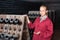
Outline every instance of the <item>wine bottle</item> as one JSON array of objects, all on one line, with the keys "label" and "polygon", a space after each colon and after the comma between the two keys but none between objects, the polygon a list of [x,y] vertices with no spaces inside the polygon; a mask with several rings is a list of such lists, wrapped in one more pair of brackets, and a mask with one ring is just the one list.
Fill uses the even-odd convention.
[{"label": "wine bottle", "polygon": [[2,32],[1,37],[2,38],[4,38],[4,34]]},{"label": "wine bottle", "polygon": [[9,19],[7,18],[3,21],[7,24],[9,23]]},{"label": "wine bottle", "polygon": [[14,37],[12,36],[8,39],[10,40],[14,40]]},{"label": "wine bottle", "polygon": [[14,39],[15,40],[17,40],[19,38],[18,35],[14,34],[16,35],[13,35]]},{"label": "wine bottle", "polygon": [[4,36],[4,39],[6,40],[10,39],[9,38],[8,35]]},{"label": "wine bottle", "polygon": [[19,20],[18,22],[18,19],[14,19],[14,24],[18,24]]},{"label": "wine bottle", "polygon": [[2,18],[0,18],[0,23],[3,23],[4,19]]},{"label": "wine bottle", "polygon": [[0,33],[0,37],[1,39],[1,34],[3,33]]},{"label": "wine bottle", "polygon": [[13,24],[13,19],[9,19],[9,23],[12,24]]}]

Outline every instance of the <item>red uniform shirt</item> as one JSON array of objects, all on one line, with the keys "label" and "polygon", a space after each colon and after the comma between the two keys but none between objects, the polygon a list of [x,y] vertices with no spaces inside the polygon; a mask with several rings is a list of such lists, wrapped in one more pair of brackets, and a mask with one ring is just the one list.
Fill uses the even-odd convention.
[{"label": "red uniform shirt", "polygon": [[35,21],[34,22],[34,23],[31,22],[27,25],[29,25],[29,28],[34,29],[35,29],[34,32],[39,32],[40,30],[41,33],[39,35],[33,34],[33,39],[31,40],[51,40],[51,39],[53,32],[53,24],[51,20],[47,17],[46,19],[41,22],[40,21],[40,17],[37,17]]}]

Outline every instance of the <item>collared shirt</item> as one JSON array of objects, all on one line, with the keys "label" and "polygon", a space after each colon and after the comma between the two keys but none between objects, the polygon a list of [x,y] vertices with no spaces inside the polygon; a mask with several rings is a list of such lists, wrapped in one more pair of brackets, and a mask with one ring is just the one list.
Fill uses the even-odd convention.
[{"label": "collared shirt", "polygon": [[41,22],[47,18],[47,15],[42,16],[40,18],[40,22]]}]

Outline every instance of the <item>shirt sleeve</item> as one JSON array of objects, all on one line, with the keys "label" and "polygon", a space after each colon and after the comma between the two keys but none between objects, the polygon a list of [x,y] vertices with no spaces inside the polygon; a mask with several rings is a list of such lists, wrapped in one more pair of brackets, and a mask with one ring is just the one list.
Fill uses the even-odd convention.
[{"label": "shirt sleeve", "polygon": [[28,27],[31,29],[34,29],[38,20],[38,17],[37,17],[34,22],[33,24],[30,20],[30,23],[28,23]]}]

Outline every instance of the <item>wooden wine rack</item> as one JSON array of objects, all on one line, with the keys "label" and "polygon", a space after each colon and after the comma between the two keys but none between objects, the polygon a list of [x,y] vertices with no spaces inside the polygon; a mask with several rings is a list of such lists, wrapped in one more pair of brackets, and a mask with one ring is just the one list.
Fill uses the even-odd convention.
[{"label": "wooden wine rack", "polygon": [[15,18],[19,19],[22,23],[21,25],[15,24],[17,25],[12,24],[8,24],[0,23],[0,33],[4,33],[12,35],[16,35],[20,37],[16,40],[30,40],[30,38],[28,28],[26,19],[25,15],[2,15],[1,13],[0,18],[5,18],[3,19],[7,18],[11,18],[14,19]]}]

